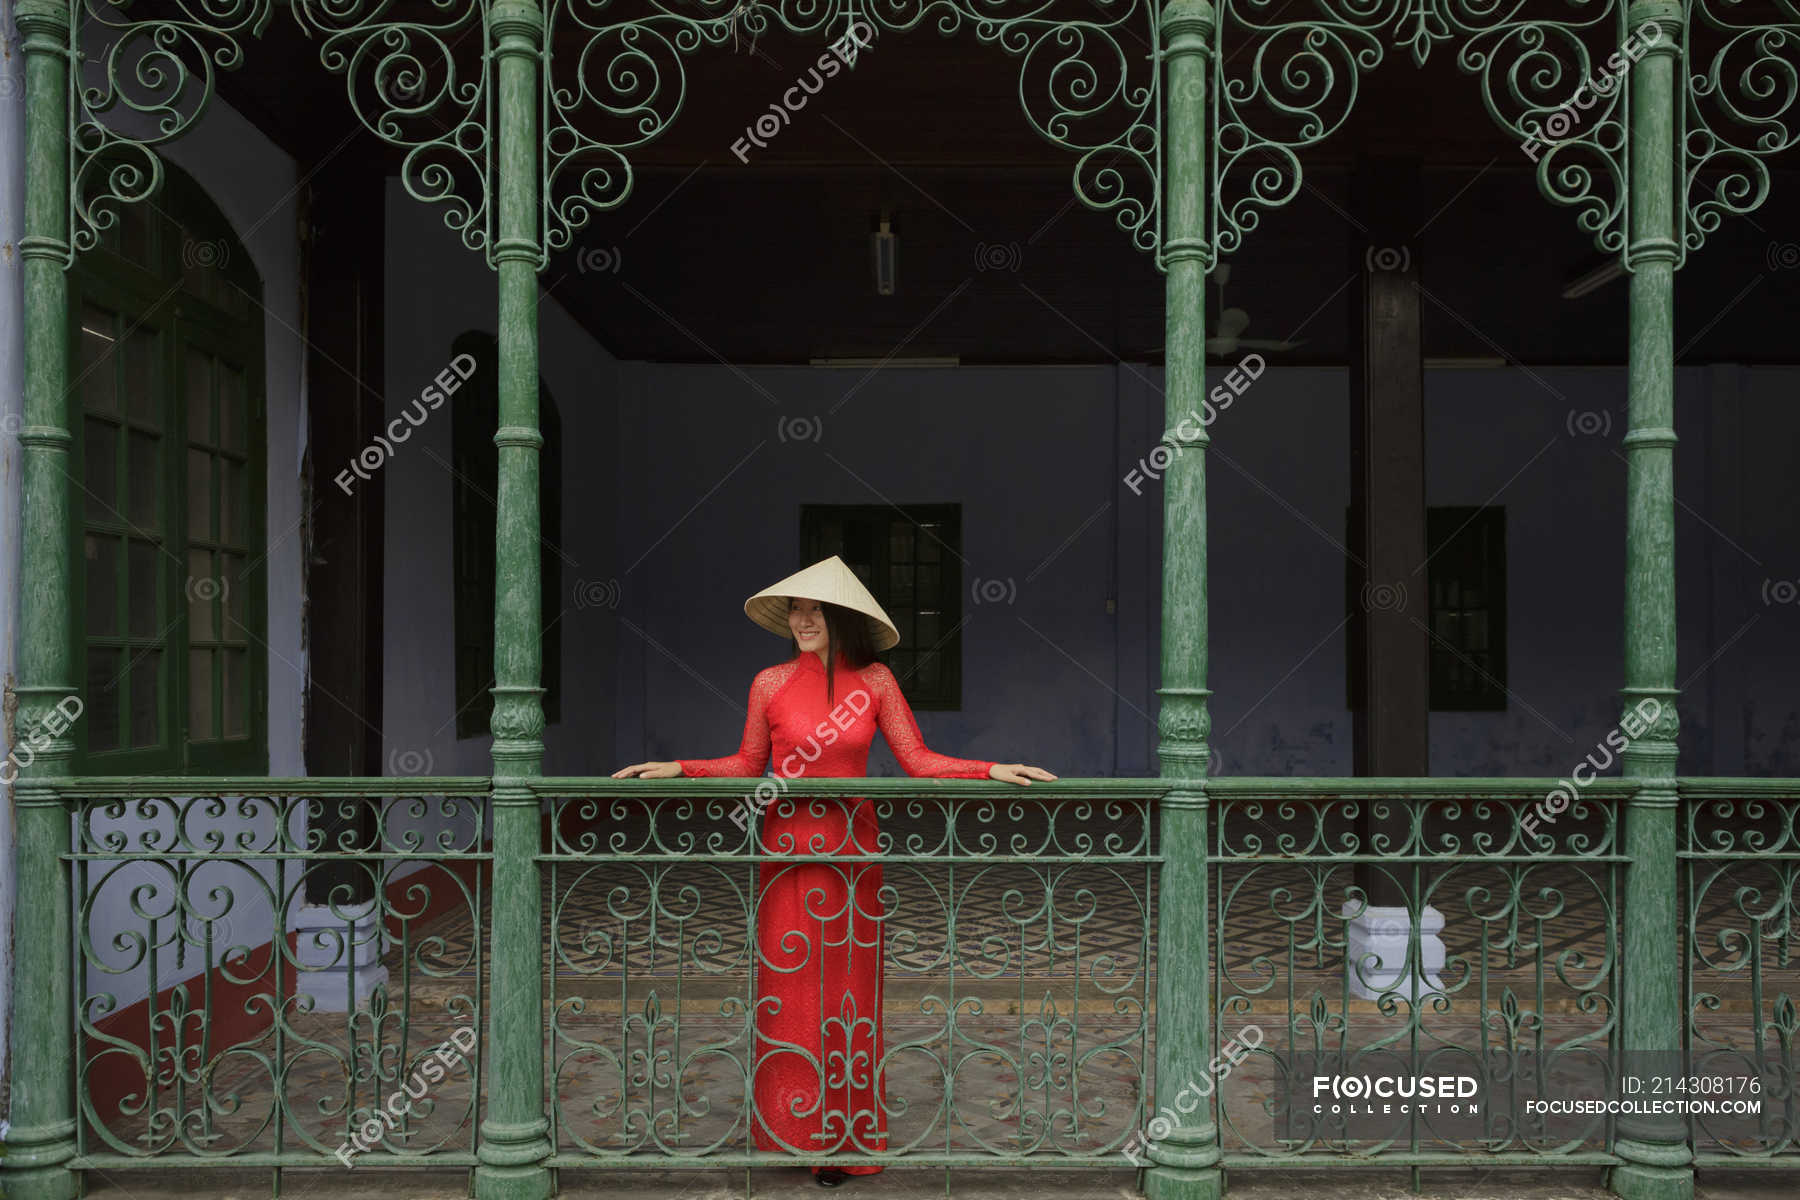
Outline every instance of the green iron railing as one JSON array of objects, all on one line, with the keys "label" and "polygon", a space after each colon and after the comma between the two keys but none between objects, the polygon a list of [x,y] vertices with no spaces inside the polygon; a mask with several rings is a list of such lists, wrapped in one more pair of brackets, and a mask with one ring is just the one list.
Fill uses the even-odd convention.
[{"label": "green iron railing", "polygon": [[[1533,818],[1534,808],[1559,781],[1522,779],[1210,780],[1214,817],[1209,870],[1213,877],[1218,1037],[1251,1023],[1264,1031],[1249,1064],[1220,1089],[1223,1159],[1228,1165],[1332,1166],[1351,1161],[1417,1166],[1461,1162],[1543,1165],[1617,1163],[1605,1118],[1588,1120],[1585,1136],[1534,1128],[1520,1111],[1527,1086],[1509,1068],[1528,1061],[1551,1073],[1566,1059],[1608,1080],[1619,1062],[1620,1013],[1626,968],[1621,900],[1627,862],[1620,850],[1622,803],[1630,790],[1618,779],[1596,780],[1546,827]],[[1487,1113],[1477,1136],[1443,1132],[1428,1116],[1399,1121],[1385,1138],[1334,1137],[1301,1121],[1288,1130],[1271,1103],[1283,1103],[1284,1072],[1305,1061],[1354,1074],[1377,1062],[1400,1063],[1419,1075],[1468,1074],[1479,1079]],[[1354,986],[1371,978],[1350,931],[1373,887],[1406,897],[1404,954],[1404,975],[1395,988],[1372,999]],[[1666,970],[1667,940],[1639,948],[1643,970]],[[1442,940],[1441,960],[1425,952],[1426,935]]]},{"label": "green iron railing", "polygon": [[[214,1162],[256,1167],[330,1163],[341,1149],[360,1164],[425,1157],[444,1165],[473,1165],[482,1058],[473,1033],[483,1026],[492,855],[484,843],[485,779],[370,780],[81,780],[65,793],[74,832],[68,863],[72,925],[77,1163],[98,1168]],[[447,1039],[467,1049],[404,1115],[381,1117],[382,1107]],[[307,822],[373,808],[377,837],[363,844],[328,844]],[[342,884],[304,920],[308,870],[348,866],[366,900]],[[386,966],[389,980],[359,1005],[347,965]],[[335,980],[337,1013],[314,1010],[324,978]],[[135,986],[146,998],[122,1005],[119,991]]]},{"label": "green iron railing", "polygon": [[[497,939],[508,898],[486,884],[506,867],[487,840],[485,780],[210,780],[201,788],[168,780],[78,780],[67,791],[75,848],[66,856],[75,908],[77,1169],[210,1164],[274,1168],[335,1168],[346,1144],[356,1165],[475,1166],[482,1120],[500,1103],[548,1114],[558,1150],[547,1165],[664,1167],[683,1159],[723,1167],[791,1160],[751,1146],[755,1066],[748,1053],[756,1003],[756,868],[772,859],[845,865],[835,856],[756,854],[743,781],[535,780],[545,815],[542,840],[516,869],[540,886],[509,901],[545,912],[542,941]],[[1119,1149],[1143,1125],[1149,1085],[1156,780],[1086,780],[1034,786],[857,779],[835,782],[835,791],[872,795],[883,849],[853,869],[876,874],[858,900],[879,905],[886,1013],[889,1150],[862,1159],[961,1165],[1043,1162],[1121,1168]],[[501,1098],[492,1060],[495,980],[540,971],[548,1002],[533,1030],[548,1067],[544,1092]],[[350,864],[366,875],[374,908],[337,897],[311,956],[289,936],[304,871],[322,863]],[[366,959],[373,948],[389,979],[346,1013],[319,1013],[305,996],[306,979]],[[360,845],[324,845],[304,824],[319,805],[373,805],[380,839]],[[459,1063],[414,1096],[419,1067],[464,1025],[480,1030]],[[833,781],[791,783],[789,804],[835,803]],[[113,977],[135,979],[150,997],[121,1011]],[[796,1146],[797,1161],[856,1161],[855,1146],[827,1156]],[[398,1121],[380,1117],[401,1090],[412,1100]],[[243,941],[244,929],[274,929],[268,947]],[[812,1061],[823,1078],[844,1065]]]},{"label": "green iron railing", "polygon": [[1766,1096],[1755,1136],[1718,1136],[1704,1117],[1689,1124],[1697,1164],[1736,1167],[1768,1166],[1800,1171],[1800,967],[1794,943],[1800,927],[1800,792],[1789,779],[1683,779],[1680,786],[1683,802],[1679,851],[1682,898],[1683,1047],[1695,1075],[1773,1074],[1787,1085]]},{"label": "green iron railing", "polygon": [[[556,1166],[664,1166],[686,1159],[727,1166],[776,1161],[1004,1165],[1121,1166],[1118,1150],[1142,1124],[1149,1074],[1155,840],[1152,804],[1163,789],[1153,780],[1074,780],[1022,789],[987,783],[852,779],[794,784],[767,808],[836,805],[834,794],[868,795],[880,831],[879,854],[847,860],[831,846],[757,853],[742,779],[643,784],[546,779],[538,787],[550,804],[552,838],[539,860],[551,902],[548,1043]],[[759,1119],[751,1042],[764,978],[788,974],[817,986],[825,961],[848,952],[854,937],[883,964],[879,1012],[848,1015],[852,1025],[879,1022],[885,1043],[879,1063],[844,1062],[845,1038],[827,1036],[825,1061],[810,1047],[780,1053],[823,1080],[885,1075],[885,1151],[878,1153],[829,1086],[820,1122],[830,1144],[757,1151],[750,1130]],[[823,866],[806,884],[817,922],[786,932],[777,947],[755,940],[759,896],[797,863]],[[839,997],[823,996],[826,1024],[840,1035]]]},{"label": "green iron railing", "polygon": [[[848,792],[869,797],[881,830],[877,855],[758,853],[749,780],[534,780],[540,834],[517,872],[537,886],[508,898],[491,891],[487,780],[218,780],[176,793],[173,780],[76,780],[67,791],[78,1000],[71,1014],[79,1120],[73,1169],[203,1165],[272,1168],[336,1167],[347,1145],[356,1165],[477,1166],[482,1118],[501,1100],[491,1062],[492,981],[506,972],[540,978],[546,1003],[532,1022],[544,1088],[505,1102],[546,1115],[552,1168],[744,1168],[834,1161],[937,1167],[1055,1166],[1126,1170],[1145,1162],[1183,1086],[1160,1066],[1159,984],[1186,985],[1196,973],[1169,953],[1187,934],[1167,923],[1166,782],[1072,779],[1024,790],[987,782],[878,779],[795,781],[774,804],[830,804]],[[1208,1044],[1253,1047],[1206,1099],[1218,1114],[1212,1148],[1225,1166],[1620,1166],[1618,1121],[1597,1114],[1576,1132],[1544,1130],[1518,1114],[1522,1082],[1495,1068],[1523,1054],[1550,1076],[1566,1060],[1613,1075],[1626,1067],[1623,994],[1636,975],[1669,975],[1677,944],[1687,965],[1687,1019],[1644,1039],[1690,1050],[1695,1073],[1757,1074],[1768,1083],[1755,1136],[1688,1121],[1686,1139],[1698,1161],[1800,1168],[1800,1099],[1792,1085],[1799,970],[1788,950],[1800,897],[1800,781],[1683,780],[1684,924],[1638,938],[1620,904],[1635,864],[1622,852],[1631,784],[1595,779],[1546,827],[1530,815],[1558,780],[1210,779],[1206,817]],[[825,863],[847,885],[833,902],[821,892],[821,931],[854,893],[881,959],[885,1144],[757,1150],[753,1038],[764,957],[755,949],[760,867],[795,862]],[[1318,1060],[1352,1072],[1375,1057],[1480,1076],[1490,1115],[1478,1136],[1442,1134],[1424,1119],[1383,1140],[1295,1134],[1285,1123],[1285,1073]],[[1349,925],[1361,914],[1365,869],[1384,873],[1408,899],[1407,980],[1376,999],[1358,997]],[[303,871],[329,861],[367,872],[374,914],[340,900],[312,957],[288,940]],[[305,977],[366,957],[386,965],[389,979],[349,1012],[318,1013],[303,997]],[[304,824],[319,805],[374,805],[381,837],[356,845],[322,845]],[[507,903],[544,912],[541,939],[496,939]],[[151,993],[123,1026],[107,978],[136,972]],[[463,1027],[471,1031],[455,1062],[428,1079],[420,1068]],[[1442,914],[1442,965],[1425,954],[1421,915]],[[835,945],[797,929],[807,966]],[[233,932],[268,927],[276,937],[262,949]],[[846,1065],[812,1058],[807,1066],[825,1080]]]}]

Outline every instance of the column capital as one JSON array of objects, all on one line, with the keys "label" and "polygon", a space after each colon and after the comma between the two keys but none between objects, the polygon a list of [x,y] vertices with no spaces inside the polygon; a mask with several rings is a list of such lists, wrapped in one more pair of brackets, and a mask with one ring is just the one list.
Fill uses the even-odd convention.
[{"label": "column capital", "polygon": [[494,704],[490,728],[496,740],[496,751],[503,744],[535,744],[541,748],[541,735],[545,724],[541,699],[546,690],[541,686],[495,685],[489,689],[493,696]]},{"label": "column capital", "polygon": [[[1217,20],[1215,8],[1208,0],[1170,0],[1164,6],[1160,15],[1159,26],[1164,43],[1172,52],[1195,53],[1202,52],[1216,30]],[[1177,41],[1185,43],[1177,47]]]},{"label": "column capital", "polygon": [[[1156,750],[1166,775],[1204,780],[1211,757],[1209,743],[1211,723],[1209,704],[1210,689],[1167,685],[1156,692],[1162,701],[1158,719],[1159,744]],[[1170,771],[1175,766],[1190,768],[1184,771]]]},{"label": "column capital", "polygon": [[1679,729],[1678,702],[1679,689],[1648,686],[1621,688],[1622,727],[1627,739],[1621,758],[1666,765],[1670,775],[1674,770]]},{"label": "column capital", "polygon": [[[533,50],[542,45],[545,28],[545,19],[542,9],[530,0],[497,0],[489,9],[489,25],[496,46],[502,46],[510,40],[524,39]],[[517,51],[523,48],[514,45],[506,48]]]},{"label": "column capital", "polygon": [[17,0],[15,7],[15,20],[21,34],[21,46],[25,53],[57,51],[67,46],[70,33],[69,6],[54,0]]},{"label": "column capital", "polygon": [[1632,0],[1627,9],[1627,25],[1635,31],[1648,24],[1655,24],[1661,36],[1652,50],[1658,49],[1665,44],[1672,50],[1675,45],[1674,35],[1679,34],[1684,20],[1683,5],[1677,0]]}]

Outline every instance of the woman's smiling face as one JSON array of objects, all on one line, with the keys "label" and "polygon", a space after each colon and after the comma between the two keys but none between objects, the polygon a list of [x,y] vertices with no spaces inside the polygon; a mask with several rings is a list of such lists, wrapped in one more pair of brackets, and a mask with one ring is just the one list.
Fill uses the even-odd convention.
[{"label": "woman's smiling face", "polygon": [[819,601],[801,598],[793,598],[789,600],[788,617],[790,632],[803,652],[822,652],[828,643],[826,619]]}]

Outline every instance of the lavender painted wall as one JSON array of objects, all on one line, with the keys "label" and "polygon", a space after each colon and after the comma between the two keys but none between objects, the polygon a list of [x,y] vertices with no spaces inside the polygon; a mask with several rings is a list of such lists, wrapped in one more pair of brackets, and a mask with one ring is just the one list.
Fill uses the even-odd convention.
[{"label": "lavender painted wall", "polygon": [[[1005,368],[864,370],[797,367],[744,369],[623,364],[620,389],[628,428],[615,450],[620,492],[621,606],[618,765],[642,758],[709,757],[735,751],[754,672],[787,656],[786,643],[747,622],[742,599],[798,567],[800,504],[962,503],[963,710],[919,713],[920,728],[933,749],[961,756],[1042,763],[1061,774],[1111,774],[1121,637],[1142,641],[1141,614],[1123,631],[1106,606],[1114,591],[1118,477],[1112,467],[1117,385],[1111,368]],[[811,419],[821,423],[818,441],[782,437]],[[871,760],[871,773],[899,773],[884,747]]]},{"label": "lavender painted wall", "polygon": [[[621,431],[616,451],[622,565],[617,760],[723,754],[736,747],[749,676],[785,652],[740,617],[741,598],[794,567],[800,503],[959,502],[964,505],[967,693],[963,712],[920,714],[928,741],[946,752],[1038,760],[1065,774],[1147,774],[1153,762],[1160,562],[1160,490],[1151,482],[1136,496],[1122,477],[1154,447],[1163,420],[1159,370],[1139,367],[914,369],[864,373],[804,368],[724,368],[627,363],[620,365]],[[1428,503],[1505,506],[1508,526],[1509,707],[1501,713],[1433,713],[1431,766],[1436,775],[1562,775],[1614,725],[1622,659],[1624,375],[1618,367],[1427,371]],[[1212,424],[1209,491],[1214,738],[1225,774],[1350,774],[1352,725],[1345,705],[1344,514],[1348,501],[1348,392],[1341,370],[1273,368]],[[1678,511],[1684,770],[1718,774],[1791,772],[1800,756],[1800,711],[1791,682],[1800,664],[1800,607],[1779,601],[1800,565],[1781,561],[1794,541],[1798,485],[1784,462],[1800,432],[1800,419],[1779,400],[1796,371],[1715,367],[1679,371]],[[820,440],[782,441],[782,420],[820,418]],[[1012,604],[977,604],[975,580],[1007,583]],[[880,753],[871,770],[895,770]]]}]

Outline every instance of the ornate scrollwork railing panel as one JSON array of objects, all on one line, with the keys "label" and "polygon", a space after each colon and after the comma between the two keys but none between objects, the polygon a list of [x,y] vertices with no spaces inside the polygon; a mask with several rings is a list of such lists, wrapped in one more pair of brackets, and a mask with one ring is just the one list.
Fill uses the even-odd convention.
[{"label": "ornate scrollwork railing panel", "polygon": [[[175,1156],[214,1160],[273,1154],[293,1163],[347,1154],[472,1161],[480,1078],[481,988],[487,904],[480,787],[426,780],[353,791],[309,783],[294,792],[252,790],[207,780],[213,791],[174,795],[89,781],[71,792],[76,835],[70,856],[76,887],[77,1034],[80,1153],[96,1162]],[[326,904],[312,903],[306,874],[324,868],[338,873]],[[369,995],[345,967],[386,974]],[[347,875],[375,898],[356,904]],[[356,836],[364,813],[375,827],[373,840]],[[327,840],[326,821],[345,831]]]},{"label": "ornate scrollwork railing panel", "polygon": [[1753,1138],[1736,1119],[1729,1128],[1700,1116],[1691,1119],[1697,1157],[1725,1163],[1800,1157],[1800,966],[1795,953],[1796,931],[1800,929],[1800,791],[1788,780],[1682,780],[1681,862],[1684,897],[1685,1046],[1691,1075],[1759,1079],[1761,1109]]},{"label": "ornate scrollwork railing panel", "polygon": [[[1382,780],[1220,780],[1208,784],[1215,794],[1211,883],[1217,988],[1217,1044],[1224,1045],[1254,1025],[1260,1035],[1219,1096],[1226,1161],[1264,1163],[1296,1157],[1509,1154],[1545,1159],[1606,1150],[1609,1129],[1598,1116],[1573,1132],[1517,1119],[1525,1100],[1569,1079],[1606,1081],[1615,1062],[1623,981],[1619,926],[1622,879],[1617,782],[1596,784],[1547,823],[1531,813],[1555,781],[1446,781],[1427,788],[1383,787]],[[1289,1107],[1289,1075],[1320,1067],[1351,1074],[1395,1066],[1420,1074],[1473,1075],[1489,1108],[1477,1131],[1430,1113],[1395,1120],[1384,1136],[1357,1136]],[[1372,917],[1369,888],[1384,884],[1407,898],[1405,962],[1378,962],[1354,933],[1359,918]],[[1441,916],[1442,965],[1427,945],[1430,912]],[[1374,974],[1377,966],[1397,968],[1398,979]]]},{"label": "ornate scrollwork railing panel", "polygon": [[[1060,795],[942,794],[896,795],[891,780],[845,782],[867,792],[862,841],[800,845],[787,835],[796,819],[841,817],[849,800],[811,793],[784,795],[737,780],[680,781],[695,796],[606,789],[603,782],[548,780],[553,835],[547,856],[550,1092],[557,1163],[569,1166],[647,1154],[677,1160],[830,1153],[841,1160],[1113,1161],[1140,1125],[1150,1073],[1153,785],[1091,797],[1054,784]],[[880,1103],[884,1135],[865,1121]],[[787,913],[791,926],[759,913]],[[782,1120],[791,1109],[804,1132]]]}]

